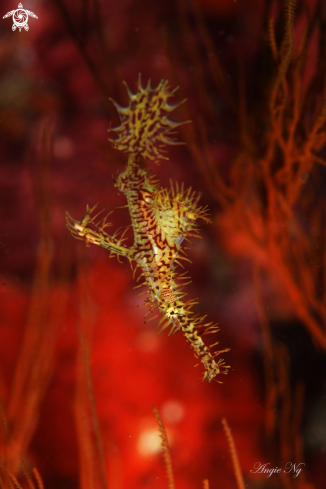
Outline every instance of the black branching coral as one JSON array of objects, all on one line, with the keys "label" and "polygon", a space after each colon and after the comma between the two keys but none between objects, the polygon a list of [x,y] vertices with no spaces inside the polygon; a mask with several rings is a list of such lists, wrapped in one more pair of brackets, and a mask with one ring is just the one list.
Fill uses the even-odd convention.
[{"label": "black branching coral", "polygon": [[187,260],[182,244],[188,237],[200,237],[196,220],[201,219],[209,223],[207,208],[198,205],[199,197],[191,188],[185,191],[183,185],[171,184],[170,190],[162,188],[156,178],[138,164],[144,159],[153,160],[168,159],[162,154],[165,144],[180,144],[172,137],[174,129],[185,122],[174,122],[168,119],[168,114],[180,104],[173,106],[167,102],[176,90],[170,91],[167,81],[162,80],[156,88],[151,88],[150,81],[144,89],[139,78],[138,93],[132,94],[128,88],[129,106],[124,108],[113,102],[120,116],[121,125],[113,130],[119,136],[111,141],[116,149],[128,154],[127,169],[118,176],[115,187],[126,196],[134,235],[134,243],[132,247],[125,247],[123,234],[108,235],[105,230],[108,225],[105,218],[95,225],[94,209],[87,208],[86,214],[81,221],[74,220],[67,213],[67,224],[74,237],[85,240],[86,244],[93,243],[110,251],[110,255],[120,255],[127,258],[134,270],[140,269],[146,296],[145,303],[149,308],[149,313],[158,312],[153,318],[160,316],[159,324],[161,331],[169,327],[171,333],[181,329],[204,368],[204,379],[211,381],[220,373],[227,373],[228,367],[224,365],[224,360],[215,358],[223,351],[213,351],[203,340],[203,335],[218,330],[214,323],[205,323],[205,318],[194,314],[191,309],[196,302],[192,300],[185,300],[184,286],[189,279],[186,273],[178,272],[182,261]]}]

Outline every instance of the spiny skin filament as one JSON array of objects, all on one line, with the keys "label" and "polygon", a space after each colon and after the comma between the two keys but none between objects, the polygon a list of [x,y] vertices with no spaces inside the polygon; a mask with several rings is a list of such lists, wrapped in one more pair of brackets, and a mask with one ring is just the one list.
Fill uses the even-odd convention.
[{"label": "spiny skin filament", "polygon": [[168,120],[166,114],[174,108],[168,104],[167,100],[174,92],[168,91],[167,82],[162,80],[156,89],[152,89],[149,84],[143,89],[139,78],[139,91],[134,95],[128,90],[130,100],[129,107],[123,108],[115,103],[122,121],[121,125],[115,129],[119,136],[113,143],[117,149],[129,154],[126,170],[119,175],[114,186],[126,196],[134,237],[133,247],[124,247],[124,233],[119,237],[116,233],[110,236],[104,229],[111,224],[105,222],[107,217],[96,224],[92,209],[87,206],[86,213],[81,221],[74,220],[67,213],[67,225],[75,238],[85,240],[86,244],[96,244],[110,251],[110,256],[122,256],[128,259],[135,272],[139,267],[143,281],[142,285],[146,286],[146,293],[145,305],[149,307],[149,314],[156,309],[162,316],[159,322],[160,331],[170,327],[170,334],[180,329],[191,346],[196,356],[204,367],[204,379],[211,381],[220,373],[226,374],[229,367],[225,366],[223,359],[215,359],[222,351],[213,353],[203,340],[203,334],[218,331],[217,326],[211,323],[205,323],[205,317],[196,316],[191,309],[196,302],[192,300],[185,300],[184,286],[189,277],[179,273],[178,268],[183,266],[181,261],[190,261],[184,256],[185,252],[181,245],[188,237],[200,237],[196,220],[201,219],[209,223],[207,207],[198,206],[199,198],[191,188],[185,191],[183,185],[171,184],[170,190],[162,188],[156,178],[148,174],[147,170],[141,168],[140,163],[143,158],[156,159],[166,158],[159,153],[160,143],[177,144],[167,136],[171,129],[183,123],[176,123]]}]

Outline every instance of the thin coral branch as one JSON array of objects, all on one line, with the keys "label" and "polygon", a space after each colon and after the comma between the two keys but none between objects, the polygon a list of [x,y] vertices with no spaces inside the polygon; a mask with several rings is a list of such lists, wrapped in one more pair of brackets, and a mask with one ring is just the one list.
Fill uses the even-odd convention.
[{"label": "thin coral branch", "polygon": [[76,422],[79,444],[81,484],[83,489],[98,488],[107,489],[107,479],[106,475],[104,450],[97,413],[91,369],[90,350],[89,343],[90,343],[94,319],[92,301],[90,295],[88,281],[87,266],[80,263],[79,276],[80,298],[80,323],[78,327],[79,346],[77,362],[77,382],[75,406]]},{"label": "thin coral branch", "polygon": [[223,417],[221,421],[226,435],[232,460],[233,466],[234,471],[237,483],[238,489],[245,489],[245,486],[243,477],[239,461],[237,452],[232,434],[229,426],[225,417]]},{"label": "thin coral branch", "polygon": [[269,19],[268,28],[269,42],[270,46],[273,56],[274,60],[276,61],[278,57],[278,48],[276,43],[275,34],[274,19],[272,18]]},{"label": "thin coral branch", "polygon": [[24,474],[26,478],[28,485],[30,489],[36,489],[35,485],[32,479],[29,474],[24,460],[22,456],[20,458],[20,464],[22,471]]},{"label": "thin coral branch", "polygon": [[276,78],[272,88],[270,102],[270,106],[272,113],[275,109],[276,99],[281,84],[286,74],[290,61],[293,50],[294,44],[294,20],[295,4],[295,0],[286,0],[286,5],[285,16],[286,20],[285,27],[285,31],[283,41],[280,50],[280,61]]},{"label": "thin coral branch", "polygon": [[37,488],[40,489],[45,489],[44,486],[44,484],[41,476],[37,468],[35,467],[33,467],[33,473],[37,483]]},{"label": "thin coral branch", "polygon": [[[9,403],[8,416],[12,429],[12,435],[14,442],[11,446],[12,451],[11,458],[14,471],[19,461],[20,453],[24,453],[35,429],[37,421],[36,412],[49,381],[52,370],[55,334],[58,325],[49,324],[50,308],[51,282],[50,278],[52,254],[50,237],[49,182],[48,168],[51,155],[51,146],[52,126],[48,121],[44,121],[40,129],[37,155],[36,160],[38,178],[35,178],[35,194],[38,206],[42,239],[38,254],[38,259],[33,288],[21,352],[15,370],[12,390]],[[21,416],[21,406],[24,406],[24,417]]]},{"label": "thin coral branch", "polygon": [[166,432],[164,425],[157,408],[154,405],[152,409],[158,424],[161,440],[161,444],[165,466],[166,471],[166,475],[169,489],[175,489],[174,478],[173,474],[171,457],[169,447],[168,440]]}]

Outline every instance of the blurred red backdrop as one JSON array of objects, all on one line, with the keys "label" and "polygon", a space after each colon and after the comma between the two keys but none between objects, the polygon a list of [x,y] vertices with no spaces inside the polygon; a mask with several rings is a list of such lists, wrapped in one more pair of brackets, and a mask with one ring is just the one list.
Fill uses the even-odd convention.
[{"label": "blurred red backdrop", "polygon": [[[262,340],[258,323],[251,267],[245,258],[247,239],[223,233],[223,226],[217,226],[220,210],[189,150],[182,146],[169,150],[170,161],[151,167],[166,187],[170,178],[202,192],[202,203],[210,206],[213,223],[203,226],[204,240],[195,240],[189,252],[193,282],[188,288],[189,295],[200,299],[199,311],[218,323],[221,329],[216,338],[222,348],[232,348],[224,357],[231,370],[221,384],[203,383],[192,352],[181,334],[156,336],[155,321],[144,325],[142,298],[137,296],[129,264],[110,260],[103,249],[86,248],[73,240],[65,226],[65,211],[81,219],[87,204],[113,210],[112,229],[129,225],[128,209],[115,209],[126,204],[113,187],[112,177],[123,170],[126,159],[110,147],[107,130],[119,122],[109,96],[123,105],[128,101],[122,79],[135,91],[138,73],[156,85],[162,77],[180,86],[176,102],[187,96],[186,109],[179,108],[174,119],[181,119],[188,110],[193,121],[207,118],[210,150],[222,175],[226,175],[230,161],[236,155],[237,133],[234,114],[224,94],[208,83],[208,92],[198,91],[198,83],[207,66],[194,28],[191,46],[185,39],[184,15],[200,8],[227,76],[229,86],[237,87],[238,67],[245,57],[249,80],[255,79],[255,57],[258,51],[264,2],[203,0],[194,6],[186,1],[122,0],[118,2],[89,1],[31,0],[23,4],[39,18],[29,18],[29,32],[11,31],[12,18],[0,21],[0,54],[1,248],[0,393],[12,426],[20,418],[31,416],[35,425],[21,447],[28,465],[38,467],[46,487],[77,487],[81,468],[75,410],[78,330],[87,322],[96,405],[104,450],[108,484],[111,489],[167,487],[152,405],[157,405],[168,433],[177,489],[197,489],[207,477],[212,488],[236,488],[236,482],[221,419],[226,416],[234,437],[247,487],[281,487],[275,476],[270,478],[250,472],[256,462],[272,462],[270,453],[278,449],[279,440],[264,434],[265,405]],[[312,386],[306,397],[305,425],[306,459],[305,479],[321,489],[324,478],[326,420],[323,411],[325,393],[324,358],[310,346],[307,373],[303,380]],[[264,285],[271,321],[278,324],[280,338],[286,323],[309,345],[310,339],[296,321],[280,286],[271,279]],[[31,409],[23,380],[38,354],[38,347],[49,363],[47,378],[42,378],[42,360],[36,378],[45,385]],[[41,336],[51,320],[55,324],[53,338],[35,342],[25,363],[17,363],[21,350],[31,336],[23,331],[36,320]],[[12,391],[20,384],[20,410],[13,409]],[[15,2],[5,0],[1,5],[2,15],[17,7]],[[187,50],[196,48],[201,66],[194,65]],[[249,110],[256,93],[249,91]],[[291,387],[297,379],[291,370]],[[302,485],[288,487],[309,488],[301,478]],[[37,391],[39,386],[30,381],[31,388]],[[38,308],[45,309],[39,318]],[[207,95],[215,102],[211,107]]]}]

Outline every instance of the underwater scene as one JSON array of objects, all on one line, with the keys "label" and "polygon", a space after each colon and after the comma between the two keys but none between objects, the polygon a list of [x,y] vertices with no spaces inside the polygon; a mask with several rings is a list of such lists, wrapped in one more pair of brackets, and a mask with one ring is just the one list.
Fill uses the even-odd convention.
[{"label": "underwater scene", "polygon": [[326,489],[326,2],[320,0],[26,0],[1,1],[0,39],[0,489]]}]

